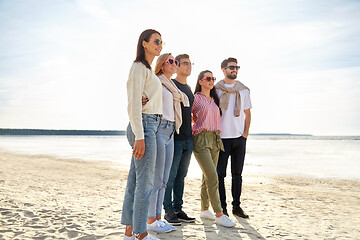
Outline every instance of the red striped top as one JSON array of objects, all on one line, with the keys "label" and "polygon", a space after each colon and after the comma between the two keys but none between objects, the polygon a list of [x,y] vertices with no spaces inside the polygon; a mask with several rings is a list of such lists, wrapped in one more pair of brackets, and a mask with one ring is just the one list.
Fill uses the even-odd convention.
[{"label": "red striped top", "polygon": [[219,130],[220,132],[220,111],[213,98],[212,98],[210,102],[209,100],[205,95],[200,92],[197,92],[194,96],[194,101],[192,109],[192,111],[194,122],[192,129],[193,136],[194,135],[196,135],[205,130],[211,131],[215,131]]}]

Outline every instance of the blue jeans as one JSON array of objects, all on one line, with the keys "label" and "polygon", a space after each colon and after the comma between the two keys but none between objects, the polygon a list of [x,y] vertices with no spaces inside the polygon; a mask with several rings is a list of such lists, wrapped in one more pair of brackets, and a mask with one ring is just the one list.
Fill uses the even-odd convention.
[{"label": "blue jeans", "polygon": [[188,140],[178,140],[174,141],[174,155],[169,177],[165,193],[164,201],[163,205],[166,213],[177,212],[182,210],[183,199],[184,185],[184,180],[187,174],[193,148],[193,140],[192,138]]},{"label": "blue jeans", "polygon": [[[144,131],[145,143],[145,151],[143,157],[140,159],[136,159],[132,156],[123,205],[121,224],[129,226],[133,226],[133,233],[138,234],[146,232],[147,215],[149,207],[150,194],[153,187],[154,172],[156,157],[156,135],[160,121],[160,117],[152,114],[142,114],[142,119]],[[129,142],[133,149],[135,142],[135,137],[129,124],[126,133]]]},{"label": "blue jeans", "polygon": [[157,153],[155,166],[154,185],[153,189],[151,193],[150,201],[150,205],[148,215],[149,218],[154,218],[158,215],[161,215],[163,201],[166,187],[169,176],[170,169],[172,164],[174,151],[174,135],[175,123],[162,119],[156,135],[157,145]]}]

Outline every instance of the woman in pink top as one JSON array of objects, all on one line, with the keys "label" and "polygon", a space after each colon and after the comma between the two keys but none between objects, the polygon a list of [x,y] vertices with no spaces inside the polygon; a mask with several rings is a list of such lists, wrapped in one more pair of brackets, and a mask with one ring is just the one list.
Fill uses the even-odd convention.
[{"label": "woman in pink top", "polygon": [[[220,136],[220,111],[218,106],[219,100],[214,87],[215,78],[210,70],[205,70],[199,74],[195,90],[194,101],[192,109],[194,125],[193,124],[194,146],[194,154],[203,173],[201,189],[201,212],[200,217],[215,220],[217,224],[227,227],[232,227],[236,225],[229,217],[223,214],[220,201],[218,187],[218,178],[216,170],[218,158],[220,150],[223,150],[223,145]],[[209,209],[209,201],[215,213],[215,216]]]}]

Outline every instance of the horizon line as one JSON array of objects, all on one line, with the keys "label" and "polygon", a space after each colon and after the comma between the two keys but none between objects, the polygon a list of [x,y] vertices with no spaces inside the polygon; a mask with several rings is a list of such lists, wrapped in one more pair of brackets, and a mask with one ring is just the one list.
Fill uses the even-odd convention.
[{"label": "horizon line", "polygon": [[[97,130],[69,129],[46,129],[26,128],[0,128],[0,135],[22,135],[18,133],[16,134],[12,134],[9,132],[16,131],[38,131],[43,132],[41,131],[58,132],[72,132],[70,131],[77,132],[88,133],[87,135],[92,135],[90,134],[91,132],[98,133],[112,133],[112,135],[116,135],[113,133],[121,133],[118,135],[122,135],[127,131],[125,130]],[[251,133],[248,135],[253,135],[274,136],[343,136],[356,137],[360,137],[359,135],[316,135],[305,133],[283,133],[279,132],[281,133]],[[29,133],[25,135],[31,135]],[[8,134],[5,133],[7,132]],[[77,134],[72,134],[75,135]],[[93,134],[96,135],[98,134]]]}]

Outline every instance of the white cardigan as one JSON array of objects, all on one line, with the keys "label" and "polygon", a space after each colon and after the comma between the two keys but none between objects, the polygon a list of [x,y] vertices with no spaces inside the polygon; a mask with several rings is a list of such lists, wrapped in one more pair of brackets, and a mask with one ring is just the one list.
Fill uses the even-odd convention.
[{"label": "white cardigan", "polygon": [[[162,114],[162,85],[158,77],[149,69],[142,63],[138,62],[134,62],[130,70],[129,76],[127,84],[128,104],[128,113],[131,126],[136,140],[144,139],[144,131],[142,123],[142,113],[153,114]],[[142,105],[142,97],[148,97],[149,101],[144,105]]]}]

